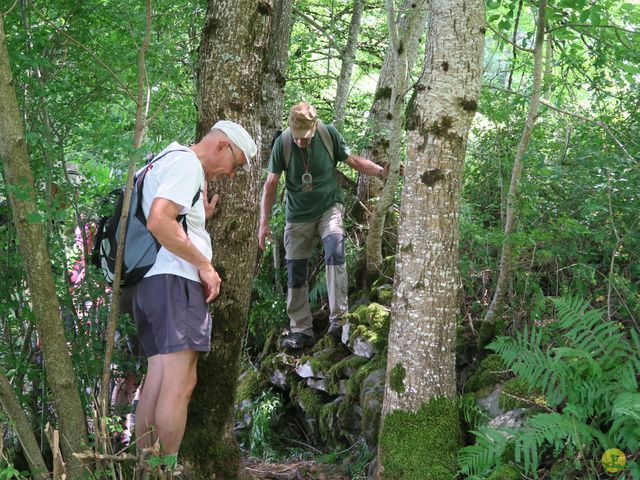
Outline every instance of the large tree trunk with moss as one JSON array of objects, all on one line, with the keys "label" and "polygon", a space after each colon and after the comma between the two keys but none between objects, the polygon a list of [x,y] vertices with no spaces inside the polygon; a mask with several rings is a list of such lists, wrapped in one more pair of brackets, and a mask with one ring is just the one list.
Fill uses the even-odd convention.
[{"label": "large tree trunk with moss", "polygon": [[[250,174],[238,176],[233,182],[211,183],[209,191],[221,195],[213,220],[207,225],[214,244],[214,265],[222,279],[221,294],[211,306],[213,324],[211,353],[199,359],[198,382],[190,407],[187,427],[181,453],[187,459],[193,473],[201,478],[236,478],[239,466],[239,453],[230,429],[233,419],[234,399],[239,369],[241,345],[245,329],[257,252],[257,225],[259,205],[261,158],[254,158]],[[228,119],[240,122],[256,141],[261,152],[260,112],[262,79],[272,16],[271,2],[253,0],[241,2],[227,2],[211,0],[208,6],[199,53],[197,88],[199,117],[196,135],[200,139],[218,119]]]},{"label": "large tree trunk with moss", "polygon": [[529,111],[523,128],[513,164],[507,203],[507,210],[504,231],[504,238],[501,254],[498,278],[492,300],[484,318],[485,327],[483,329],[486,333],[482,336],[488,339],[493,336],[492,332],[496,319],[496,315],[502,303],[509,275],[512,256],[513,241],[512,236],[515,228],[516,216],[516,206],[519,184],[523,166],[522,159],[527,150],[530,139],[535,125],[542,89],[543,56],[547,0],[540,0],[538,7],[538,15],[536,25],[536,33],[533,56],[534,60],[533,83]]},{"label": "large tree trunk with moss", "polygon": [[[457,410],[453,406],[456,390],[455,353],[455,332],[460,284],[458,265],[459,228],[458,223],[460,189],[467,137],[477,106],[481,85],[484,26],[484,8],[482,0],[429,0],[427,49],[424,69],[408,111],[407,128],[408,161],[402,202],[394,296],[392,302],[385,392],[383,404],[383,425],[380,440],[380,477],[385,478],[433,478],[426,472],[417,472],[414,468],[427,468],[444,472],[439,478],[456,477],[451,470],[458,446]],[[442,436],[422,453],[421,435],[429,436],[431,432],[438,432]],[[416,434],[398,435],[405,424],[416,424]]]},{"label": "large tree trunk with moss", "polygon": [[365,0],[356,0],[354,6],[347,39],[347,42],[341,52],[341,70],[338,79],[336,89],[336,94],[334,106],[334,124],[339,130],[344,121],[351,77],[357,48],[358,36],[364,8]]},{"label": "large tree trunk with moss", "polygon": [[29,162],[26,144],[13,82],[5,40],[2,15],[0,13],[0,120],[0,155],[3,164],[5,181],[12,210],[31,297],[36,327],[42,344],[48,381],[53,393],[55,411],[59,421],[64,456],[69,465],[67,478],[80,478],[83,474],[81,465],[71,454],[87,447],[87,434],[84,412],[77,387],[69,350],[65,340],[63,325],[53,279],[49,255],[46,247],[44,221],[38,211],[33,176]]}]

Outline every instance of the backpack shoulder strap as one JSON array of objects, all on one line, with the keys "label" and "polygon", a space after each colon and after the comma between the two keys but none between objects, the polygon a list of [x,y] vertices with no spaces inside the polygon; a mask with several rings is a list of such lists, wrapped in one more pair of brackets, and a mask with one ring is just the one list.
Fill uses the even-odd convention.
[{"label": "backpack shoulder strap", "polygon": [[292,136],[290,128],[288,128],[281,133],[282,141],[283,153],[285,164],[285,169],[287,171],[290,160],[292,148]]},{"label": "backpack shoulder strap", "polygon": [[328,129],[324,123],[318,120],[317,127],[317,131],[322,141],[332,160],[335,165],[335,158],[332,139]]}]

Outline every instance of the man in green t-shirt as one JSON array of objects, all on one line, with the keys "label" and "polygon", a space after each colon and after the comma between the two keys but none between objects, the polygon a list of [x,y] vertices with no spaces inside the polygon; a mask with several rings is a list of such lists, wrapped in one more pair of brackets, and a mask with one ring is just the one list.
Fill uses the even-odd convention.
[{"label": "man in green t-shirt", "polygon": [[290,321],[290,332],[281,343],[281,347],[295,350],[312,346],[315,342],[313,335],[312,320],[308,296],[307,268],[315,238],[321,238],[325,256],[327,287],[330,312],[328,334],[340,338],[342,329],[340,319],[348,311],[347,294],[347,274],[345,265],[343,217],[344,203],[335,172],[337,162],[344,162],[361,173],[386,179],[389,168],[384,168],[363,157],[352,155],[343,138],[334,126],[319,123],[315,107],[305,102],[300,102],[291,108],[288,119],[289,128],[276,140],[273,146],[262,198],[260,223],[258,237],[260,248],[264,249],[265,239],[271,237],[269,219],[281,174],[285,172],[286,202],[286,221],[284,238],[288,279],[287,311]]}]

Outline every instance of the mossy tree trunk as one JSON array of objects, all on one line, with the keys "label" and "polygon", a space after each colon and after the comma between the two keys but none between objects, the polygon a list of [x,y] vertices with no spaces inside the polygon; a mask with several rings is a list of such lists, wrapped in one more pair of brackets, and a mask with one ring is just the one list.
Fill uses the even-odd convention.
[{"label": "mossy tree trunk", "polygon": [[[451,408],[432,403],[441,397],[453,404],[456,390],[455,353],[455,331],[460,283],[458,265],[459,232],[458,219],[460,190],[467,136],[477,107],[481,86],[484,27],[484,6],[482,0],[428,0],[427,48],[424,68],[408,110],[407,127],[408,159],[402,201],[394,296],[392,302],[386,380],[383,404],[383,423],[380,445],[380,477],[393,476],[386,468],[403,463],[393,460],[420,450],[397,442],[389,442],[387,437],[408,421],[401,414],[416,415],[416,421],[426,430],[451,431],[436,448],[441,452],[456,449],[457,416]],[[432,469],[441,469],[444,476],[417,475],[407,470],[402,478],[454,478],[455,466],[425,462]],[[407,435],[407,442],[417,441],[419,437]]]},{"label": "mossy tree trunk", "polygon": [[[209,193],[218,193],[220,198],[214,217],[207,227],[212,237],[214,250],[213,264],[222,277],[221,295],[210,306],[213,319],[212,350],[210,354],[199,359],[198,381],[190,407],[187,427],[180,455],[186,459],[192,473],[198,478],[236,478],[239,466],[239,453],[230,429],[233,419],[234,399],[238,375],[242,340],[244,335],[257,252],[257,228],[261,169],[259,156],[252,161],[251,173],[239,176],[232,182],[211,183]],[[197,139],[201,138],[217,120],[228,119],[240,122],[256,140],[260,153],[261,135],[260,116],[262,79],[273,11],[271,2],[254,0],[240,2],[209,0],[199,53],[197,84],[198,114]]]},{"label": "mossy tree trunk", "polygon": [[47,376],[53,395],[55,411],[58,419],[62,442],[63,453],[68,464],[67,478],[80,478],[83,472],[79,461],[72,456],[72,452],[79,452],[87,446],[87,432],[84,412],[77,387],[69,350],[65,340],[64,331],[51,268],[51,262],[46,245],[44,218],[38,211],[33,175],[29,162],[26,143],[6,48],[2,14],[0,15],[0,151],[9,200],[11,206],[28,283],[37,331],[42,344]]}]

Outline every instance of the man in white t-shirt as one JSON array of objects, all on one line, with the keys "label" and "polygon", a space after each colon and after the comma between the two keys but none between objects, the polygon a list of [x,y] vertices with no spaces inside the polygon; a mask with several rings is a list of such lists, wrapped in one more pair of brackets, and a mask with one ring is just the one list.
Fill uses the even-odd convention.
[{"label": "man in white t-shirt", "polygon": [[209,201],[207,197],[207,180],[233,179],[240,170],[249,171],[251,161],[258,148],[244,128],[232,121],[220,121],[215,124],[210,132],[197,144],[187,147],[174,142],[158,155],[165,155],[150,167],[146,175],[143,188],[142,205],[148,228],[162,246],[153,267],[137,285],[133,303],[134,315],[140,341],[148,359],[148,369],[136,411],[136,432],[138,448],[147,448],[159,439],[163,464],[170,468],[175,464],[186,423],[188,403],[196,383],[197,352],[210,350],[211,320],[207,306],[219,293],[221,280],[211,263],[212,253],[211,240],[205,228],[206,219],[211,217],[217,201],[217,194]]}]

